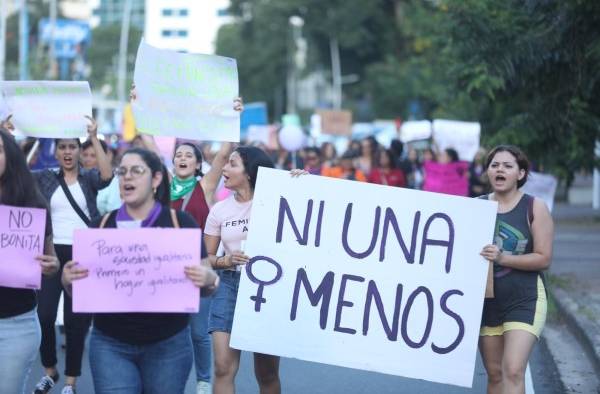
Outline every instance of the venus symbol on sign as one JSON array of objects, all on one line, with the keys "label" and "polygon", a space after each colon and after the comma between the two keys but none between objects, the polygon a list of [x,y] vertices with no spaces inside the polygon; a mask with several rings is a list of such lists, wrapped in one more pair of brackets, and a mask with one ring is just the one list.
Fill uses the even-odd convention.
[{"label": "venus symbol on sign", "polygon": [[[246,265],[246,272],[249,279],[254,283],[258,285],[258,288],[256,296],[251,296],[250,299],[255,302],[255,311],[260,313],[261,304],[266,303],[266,298],[263,297],[263,291],[265,286],[272,285],[280,279],[282,275],[282,269],[279,263],[277,263],[274,259],[264,256],[254,256]],[[252,269],[255,262],[263,260],[275,266],[276,270],[276,273],[274,278],[268,281],[266,281],[259,279],[253,274]]]}]

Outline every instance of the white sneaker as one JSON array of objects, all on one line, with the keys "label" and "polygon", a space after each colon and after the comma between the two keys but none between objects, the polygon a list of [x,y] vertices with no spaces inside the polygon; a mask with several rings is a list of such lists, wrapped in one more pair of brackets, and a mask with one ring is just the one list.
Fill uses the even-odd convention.
[{"label": "white sneaker", "polygon": [[203,381],[199,381],[197,384],[197,394],[211,394],[212,392],[212,385],[208,382]]},{"label": "white sneaker", "polygon": [[61,393],[62,394],[76,394],[76,392],[73,386],[71,385],[65,385],[62,390]]}]

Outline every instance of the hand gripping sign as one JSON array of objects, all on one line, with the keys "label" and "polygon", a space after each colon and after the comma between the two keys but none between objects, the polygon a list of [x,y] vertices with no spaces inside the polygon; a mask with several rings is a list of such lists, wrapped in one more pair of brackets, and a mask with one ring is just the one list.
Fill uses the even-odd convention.
[{"label": "hand gripping sign", "polygon": [[472,384],[488,265],[479,254],[482,246],[492,241],[496,214],[496,202],[306,175],[296,179],[283,171],[260,168],[253,204],[245,253],[253,257],[242,272],[231,339],[233,348],[464,386]]}]

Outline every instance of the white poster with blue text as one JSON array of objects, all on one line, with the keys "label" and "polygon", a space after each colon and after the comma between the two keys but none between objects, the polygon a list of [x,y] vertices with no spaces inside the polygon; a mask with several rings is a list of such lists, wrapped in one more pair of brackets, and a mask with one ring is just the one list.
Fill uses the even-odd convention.
[{"label": "white poster with blue text", "polygon": [[252,258],[242,271],[230,344],[233,348],[467,387],[472,385],[488,264],[479,254],[483,246],[492,242],[497,206],[494,202],[308,175],[293,178],[285,171],[260,168],[254,198],[245,251]]},{"label": "white poster with blue text", "polygon": [[238,95],[238,76],[236,59],[210,55],[184,53],[152,47],[142,40],[137,53],[134,77],[136,92],[136,99],[132,104],[136,127],[139,132],[155,135],[176,137],[195,140],[222,141],[238,142],[240,138],[240,114],[233,109],[233,101]]}]

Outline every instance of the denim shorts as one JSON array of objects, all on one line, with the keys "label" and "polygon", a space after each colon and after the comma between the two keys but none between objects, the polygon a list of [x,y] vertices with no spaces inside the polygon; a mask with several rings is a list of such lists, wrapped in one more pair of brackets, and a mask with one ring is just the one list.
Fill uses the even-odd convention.
[{"label": "denim shorts", "polygon": [[218,272],[220,278],[220,282],[216,292],[213,296],[210,312],[208,326],[209,333],[217,331],[222,332],[231,333],[235,308],[240,279],[240,271],[222,270]]}]

